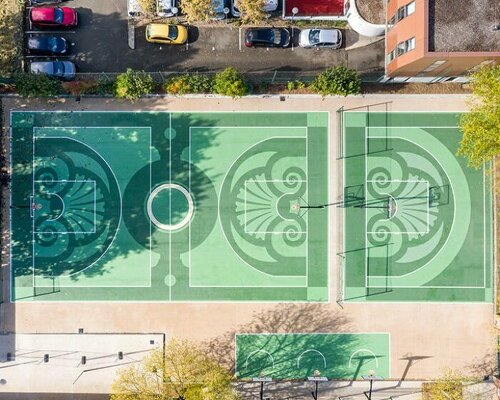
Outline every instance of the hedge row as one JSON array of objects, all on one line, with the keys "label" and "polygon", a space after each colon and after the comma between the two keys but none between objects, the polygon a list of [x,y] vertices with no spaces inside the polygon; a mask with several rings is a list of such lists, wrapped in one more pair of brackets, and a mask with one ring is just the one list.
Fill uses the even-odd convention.
[{"label": "hedge row", "polygon": [[[233,97],[240,97],[249,93],[250,89],[242,74],[234,68],[230,67],[214,75],[192,74],[179,75],[171,78],[166,81],[161,89],[157,87],[151,75],[145,72],[129,69],[124,73],[117,76],[114,82],[95,80],[78,80],[66,82],[61,82],[44,75],[20,74],[15,77],[15,86],[17,93],[24,97],[50,97],[65,93],[77,96],[84,94],[95,94],[99,95],[112,94],[116,97],[132,100],[154,93],[163,91],[169,94],[216,94]],[[328,69],[321,73],[308,85],[300,80],[292,81],[287,83],[287,89],[291,91],[298,89],[307,89],[311,92],[325,95],[342,95],[359,94],[361,87],[361,81],[356,71],[342,66],[336,66]],[[260,88],[267,88],[269,84],[263,83]]]}]

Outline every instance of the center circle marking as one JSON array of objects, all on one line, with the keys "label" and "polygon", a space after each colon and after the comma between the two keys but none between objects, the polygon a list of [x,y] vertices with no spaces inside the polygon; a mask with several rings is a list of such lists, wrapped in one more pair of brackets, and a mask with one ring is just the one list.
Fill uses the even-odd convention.
[{"label": "center circle marking", "polygon": [[154,189],[149,196],[147,202],[147,213],[152,223],[160,229],[166,231],[172,231],[180,229],[189,223],[194,213],[194,203],[190,194],[184,187],[178,184],[168,183],[159,186]]}]

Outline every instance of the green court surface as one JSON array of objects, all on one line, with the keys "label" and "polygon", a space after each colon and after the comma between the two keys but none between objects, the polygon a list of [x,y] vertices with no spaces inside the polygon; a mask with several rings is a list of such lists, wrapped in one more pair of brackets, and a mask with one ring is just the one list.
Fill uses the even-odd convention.
[{"label": "green court surface", "polygon": [[455,156],[461,135],[457,127],[459,115],[452,113],[420,113],[346,112],[344,116],[343,154],[344,164],[344,240],[343,297],[345,301],[439,301],[492,302],[492,213],[491,185],[484,169],[476,170],[466,167],[466,160]]},{"label": "green court surface", "polygon": [[12,136],[11,153],[13,173],[11,203],[12,300],[20,301],[328,301],[328,209],[306,207],[328,203],[328,113],[208,113],[128,112],[13,112],[11,116]]},{"label": "green court surface", "polygon": [[240,379],[250,379],[263,376],[278,380],[286,379],[291,380],[304,380],[308,377],[312,377],[317,369],[323,377],[342,380],[361,379],[363,375],[369,375],[370,371],[375,371],[376,375],[385,378],[390,378],[390,335],[385,333],[330,333],[326,334],[318,333],[311,334],[236,334],[236,376]]}]

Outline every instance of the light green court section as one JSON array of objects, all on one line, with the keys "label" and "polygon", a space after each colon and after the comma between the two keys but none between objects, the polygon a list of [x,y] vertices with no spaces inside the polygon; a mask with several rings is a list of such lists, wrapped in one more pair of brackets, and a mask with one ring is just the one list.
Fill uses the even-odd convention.
[{"label": "light green court section", "polygon": [[319,371],[321,375],[329,379],[348,380],[362,379],[362,375],[369,375],[371,371],[387,379],[391,378],[391,370],[390,361],[391,355],[389,334],[383,333],[329,333],[296,334],[237,334],[235,339],[236,345],[236,376],[240,379],[250,379],[262,376],[270,377],[274,380],[304,380],[315,375],[315,371]]},{"label": "light green court section", "polygon": [[328,113],[279,113],[57,112],[12,112],[12,152],[13,174],[11,203],[12,299],[18,301],[328,301],[328,209],[322,205],[328,204]]},{"label": "light green court section", "polygon": [[459,115],[451,113],[408,113],[346,112],[344,120],[344,170],[345,178],[344,201],[345,235],[343,300],[349,301],[492,301],[492,263],[491,186],[486,169],[474,170],[467,167],[465,160],[455,155],[461,136],[457,126]]}]

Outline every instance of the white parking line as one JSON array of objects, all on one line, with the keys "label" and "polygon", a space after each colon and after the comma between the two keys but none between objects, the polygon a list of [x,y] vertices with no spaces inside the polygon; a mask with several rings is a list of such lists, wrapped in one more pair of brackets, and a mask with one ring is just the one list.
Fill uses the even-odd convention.
[{"label": "white parking line", "polygon": [[242,45],[241,32],[242,28],[240,26],[239,31],[239,50],[241,53],[242,49]]},{"label": "white parking line", "polygon": [[292,52],[293,50],[294,52],[294,28],[292,25],[291,41]]}]

